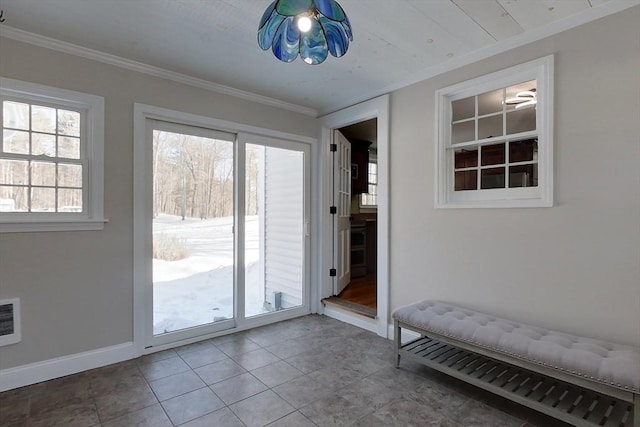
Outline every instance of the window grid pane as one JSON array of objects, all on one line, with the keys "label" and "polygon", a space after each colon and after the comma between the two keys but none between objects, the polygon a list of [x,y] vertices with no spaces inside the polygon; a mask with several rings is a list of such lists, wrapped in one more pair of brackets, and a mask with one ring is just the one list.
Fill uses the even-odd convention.
[{"label": "window grid pane", "polygon": [[83,201],[85,190],[83,177],[86,172],[86,162],[81,159],[82,149],[82,116],[80,112],[50,106],[3,100],[3,141],[0,150],[0,212],[85,212]]},{"label": "window grid pane", "polygon": [[[538,146],[537,137],[520,140],[508,140],[497,144],[493,143],[479,144],[473,147],[466,147],[462,149],[450,149],[454,157],[454,191],[477,190],[503,188],[538,187]],[[507,166],[509,173],[505,174]]]},{"label": "window grid pane", "polygon": [[536,111],[535,104],[525,103],[537,89],[537,82],[533,80],[457,100],[451,102],[451,129],[450,141],[452,145],[495,138],[501,141],[487,142],[455,150],[448,150],[453,157],[453,191],[459,191],[538,186],[537,167],[537,137],[516,141],[509,140],[509,135],[536,132]]}]

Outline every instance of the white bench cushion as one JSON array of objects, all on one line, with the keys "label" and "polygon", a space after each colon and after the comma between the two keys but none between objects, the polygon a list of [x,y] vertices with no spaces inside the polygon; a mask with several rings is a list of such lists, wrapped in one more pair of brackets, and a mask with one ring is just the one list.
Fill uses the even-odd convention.
[{"label": "white bench cushion", "polygon": [[617,387],[636,392],[640,392],[640,348],[591,339],[532,326],[454,306],[443,302],[425,300],[414,304],[398,308],[393,314],[394,319],[423,330],[432,332],[525,360],[564,371]]}]

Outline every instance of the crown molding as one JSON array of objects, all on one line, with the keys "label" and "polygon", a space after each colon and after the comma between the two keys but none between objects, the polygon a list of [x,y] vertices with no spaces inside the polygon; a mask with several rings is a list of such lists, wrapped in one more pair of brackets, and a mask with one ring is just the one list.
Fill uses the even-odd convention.
[{"label": "crown molding", "polygon": [[0,35],[15,40],[89,59],[130,70],[215,92],[282,109],[292,111],[313,117],[317,117],[318,111],[314,109],[245,91],[206,80],[171,71],[158,67],[69,43],[22,30],[2,24],[0,28]]},{"label": "crown molding", "polygon": [[338,106],[329,110],[323,110],[319,112],[320,117],[391,92],[454,70],[528,44],[560,33],[635,6],[640,5],[640,0],[610,0],[601,5],[589,8],[580,13],[569,16],[496,43],[450,60],[419,71],[409,78],[398,81],[379,89],[372,91],[354,99],[348,104]]}]

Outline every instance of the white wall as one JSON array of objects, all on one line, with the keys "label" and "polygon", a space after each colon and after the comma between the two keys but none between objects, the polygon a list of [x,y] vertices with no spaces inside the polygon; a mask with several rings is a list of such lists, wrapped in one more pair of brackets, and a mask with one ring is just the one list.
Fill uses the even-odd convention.
[{"label": "white wall", "polygon": [[[391,97],[391,309],[425,298],[439,299],[542,326],[599,338],[640,345],[640,45],[640,6],[394,92]],[[555,208],[434,210],[434,92],[439,88],[547,55],[555,52]]]},{"label": "white wall", "polygon": [[315,137],[315,118],[215,93],[62,53],[3,38],[0,42],[0,76],[98,95],[105,97],[105,214],[109,221],[102,232],[17,233],[0,235],[0,298],[20,297],[22,308],[22,343],[0,348],[0,370],[62,356],[133,341],[133,240],[132,173],[133,131],[133,103],[137,102],[310,137]]}]

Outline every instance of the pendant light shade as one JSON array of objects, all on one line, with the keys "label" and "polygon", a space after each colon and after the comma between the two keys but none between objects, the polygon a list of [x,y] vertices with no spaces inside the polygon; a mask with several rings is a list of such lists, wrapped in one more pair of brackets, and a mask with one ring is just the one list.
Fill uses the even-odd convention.
[{"label": "pendant light shade", "polygon": [[353,40],[351,25],[342,7],[334,0],[274,0],[264,12],[258,30],[258,45],[264,50],[271,49],[276,58],[284,62],[293,62],[299,54],[303,61],[308,64],[320,64],[326,59],[329,53],[336,57],[342,57],[347,51],[349,42]]}]

